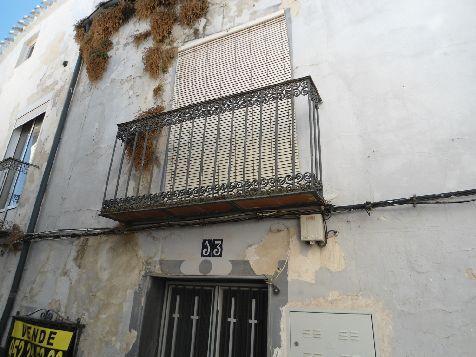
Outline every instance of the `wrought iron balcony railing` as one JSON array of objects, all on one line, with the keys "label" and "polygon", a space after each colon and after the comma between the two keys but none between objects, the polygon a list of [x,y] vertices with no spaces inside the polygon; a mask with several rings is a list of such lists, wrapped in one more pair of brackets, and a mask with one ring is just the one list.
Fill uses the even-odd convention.
[{"label": "wrought iron balcony railing", "polygon": [[11,224],[7,220],[8,210],[16,207],[21,195],[25,182],[27,170],[31,167],[39,168],[37,166],[12,157],[8,157],[0,162],[0,230],[5,229]]},{"label": "wrought iron balcony railing", "polygon": [[208,101],[153,115],[118,125],[118,130],[106,182],[101,215],[120,221],[132,223],[156,221],[179,221],[254,212],[261,210],[298,209],[322,204],[322,172],[318,107],[321,99],[311,78],[305,77],[250,91]]}]

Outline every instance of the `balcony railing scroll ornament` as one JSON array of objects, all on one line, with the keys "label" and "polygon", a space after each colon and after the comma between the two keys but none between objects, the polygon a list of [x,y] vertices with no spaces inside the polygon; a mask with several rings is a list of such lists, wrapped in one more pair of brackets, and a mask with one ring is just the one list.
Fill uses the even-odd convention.
[{"label": "balcony railing scroll ornament", "polygon": [[289,175],[277,179],[273,177],[268,178],[249,180],[238,182],[232,182],[220,185],[208,186],[155,193],[151,195],[133,196],[108,200],[103,203],[103,210],[110,212],[120,212],[126,210],[137,210],[148,209],[156,207],[174,206],[178,204],[185,205],[198,204],[213,200],[216,201],[236,199],[242,199],[259,195],[271,196],[280,194],[310,190],[322,190],[322,185],[314,174],[308,173],[299,173],[293,176]]},{"label": "balcony railing scroll ornament", "polygon": [[244,108],[262,105],[277,101],[288,100],[294,97],[305,96],[309,95],[312,102],[317,106],[322,100],[310,76],[290,80],[258,89],[231,95],[191,105],[124,123],[118,124],[118,130],[117,137],[122,141],[126,140],[129,135],[139,132],[151,130],[182,123],[187,121],[202,117],[209,117]]}]

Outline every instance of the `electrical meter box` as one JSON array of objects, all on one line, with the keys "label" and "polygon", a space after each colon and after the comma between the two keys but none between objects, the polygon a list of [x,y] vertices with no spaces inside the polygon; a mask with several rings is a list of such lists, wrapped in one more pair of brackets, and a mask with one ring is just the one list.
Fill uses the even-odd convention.
[{"label": "electrical meter box", "polygon": [[325,237],[324,222],[322,215],[318,214],[313,214],[309,215],[304,215],[300,216],[301,238],[302,241],[321,243],[324,243],[326,239]]},{"label": "electrical meter box", "polygon": [[323,312],[307,310],[301,310],[299,311],[290,311],[289,315],[290,329],[289,328],[290,336],[289,357],[376,357],[376,352],[374,339],[372,315],[364,313],[330,312]]}]

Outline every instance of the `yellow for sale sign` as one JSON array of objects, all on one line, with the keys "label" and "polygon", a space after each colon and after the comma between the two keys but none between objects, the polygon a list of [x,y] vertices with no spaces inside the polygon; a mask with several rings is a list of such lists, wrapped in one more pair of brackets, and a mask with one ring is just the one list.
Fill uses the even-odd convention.
[{"label": "yellow for sale sign", "polygon": [[10,335],[7,353],[8,357],[61,357],[72,356],[75,333],[75,329],[70,326],[63,328],[57,323],[34,321],[26,321],[15,317],[12,322],[13,324]]}]

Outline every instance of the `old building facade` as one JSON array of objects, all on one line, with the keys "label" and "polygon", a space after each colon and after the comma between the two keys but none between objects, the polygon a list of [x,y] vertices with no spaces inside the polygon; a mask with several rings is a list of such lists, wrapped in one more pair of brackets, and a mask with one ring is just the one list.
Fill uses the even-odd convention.
[{"label": "old building facade", "polygon": [[[108,34],[111,44],[80,55],[74,25],[88,36],[95,30],[94,19],[124,2],[66,0],[47,3],[23,22],[29,22],[2,51],[0,58],[0,123],[2,244],[0,258],[0,304],[3,312],[1,346],[6,349],[12,314],[29,315],[42,308],[83,325],[77,346],[77,356],[471,356],[476,352],[476,230],[475,218],[476,146],[476,105],[471,95],[476,92],[474,1],[390,1],[260,0],[209,1],[203,16],[190,23],[180,14],[187,1],[170,1],[178,19],[159,45],[152,20],[134,14]],[[156,46],[173,54],[157,75],[148,70],[147,48]],[[152,34],[137,42],[137,35],[148,31],[152,23]],[[92,79],[99,65],[106,63],[98,78]],[[148,114],[138,114],[159,106],[164,107]],[[460,192],[427,197],[423,195]]]}]

